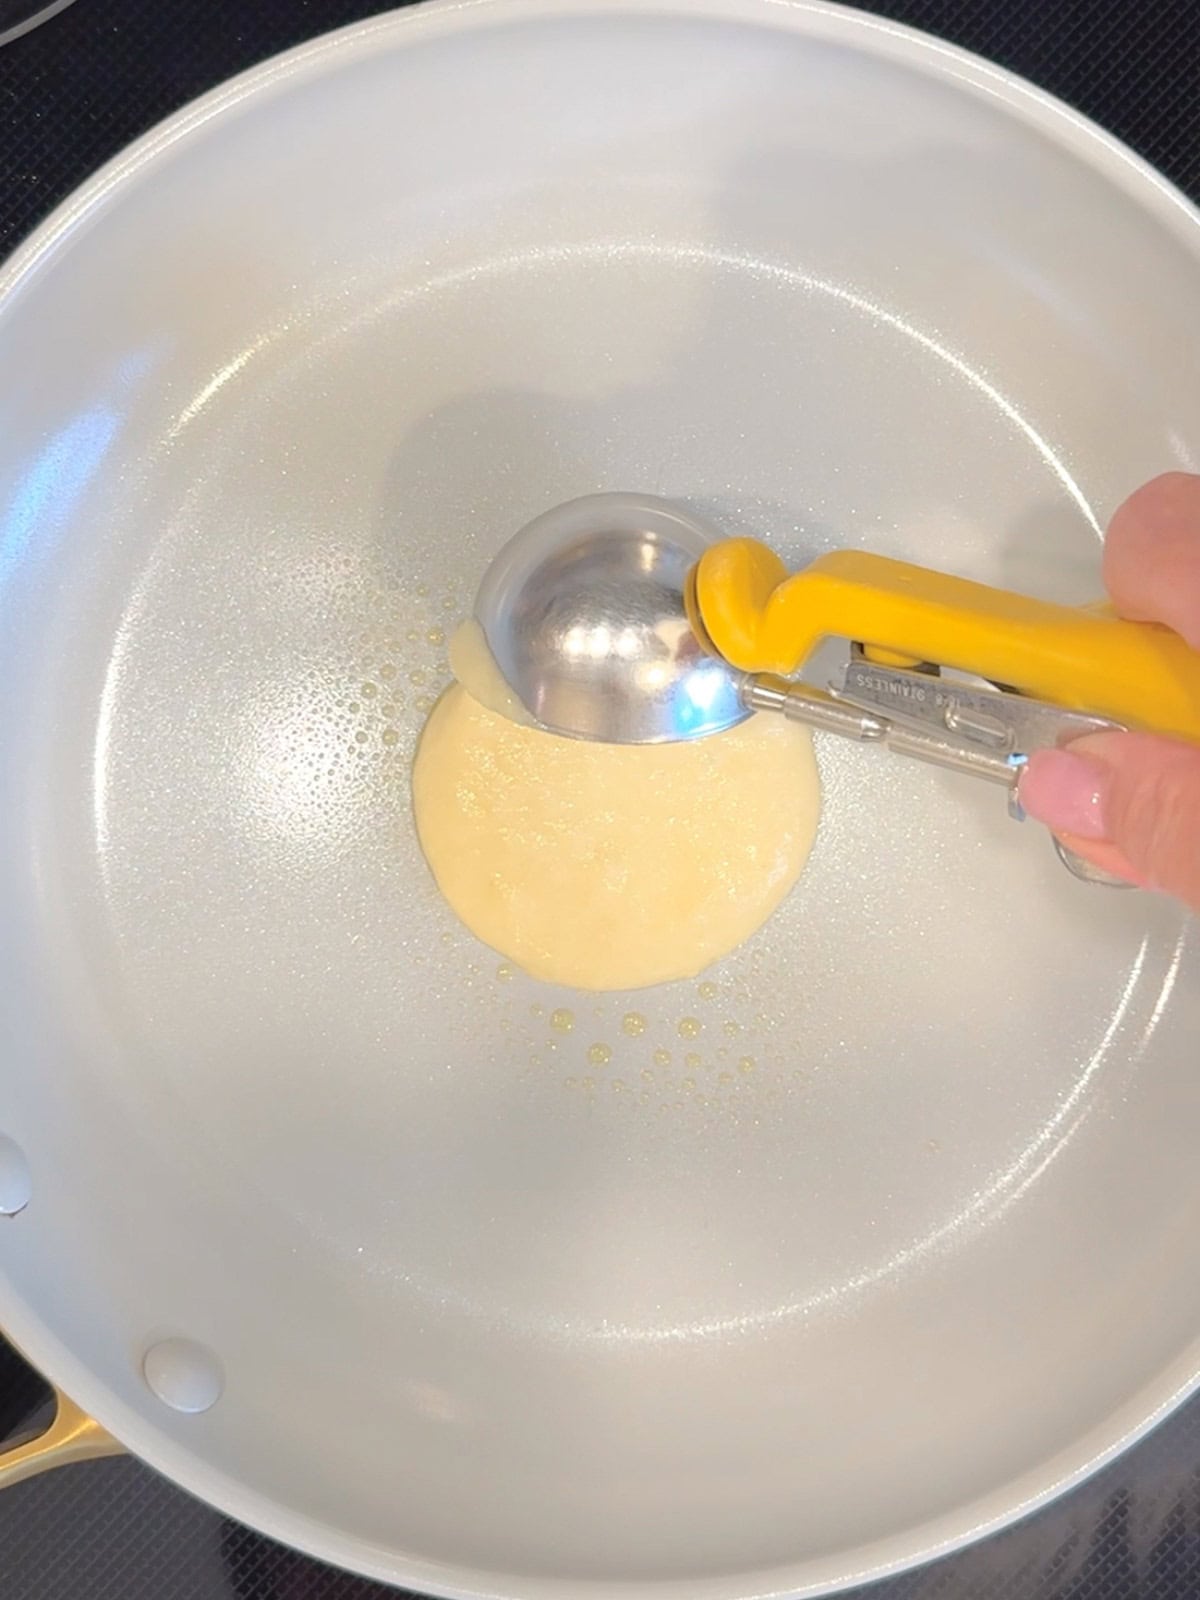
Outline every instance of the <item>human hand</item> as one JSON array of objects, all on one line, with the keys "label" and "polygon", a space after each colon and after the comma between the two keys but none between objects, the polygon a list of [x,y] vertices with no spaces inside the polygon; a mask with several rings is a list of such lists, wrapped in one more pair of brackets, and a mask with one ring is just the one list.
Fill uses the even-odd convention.
[{"label": "human hand", "polygon": [[[1019,796],[1026,813],[1049,826],[1071,849],[1095,865],[1139,885],[1166,891],[1200,911],[1200,748],[1148,734],[1130,732],[1090,735],[1061,750],[1044,750],[1033,753],[1020,781]],[[1104,581],[1119,613],[1129,619],[1165,623],[1200,651],[1200,476],[1175,472],[1158,477],[1136,491],[1113,515],[1104,549]]]}]

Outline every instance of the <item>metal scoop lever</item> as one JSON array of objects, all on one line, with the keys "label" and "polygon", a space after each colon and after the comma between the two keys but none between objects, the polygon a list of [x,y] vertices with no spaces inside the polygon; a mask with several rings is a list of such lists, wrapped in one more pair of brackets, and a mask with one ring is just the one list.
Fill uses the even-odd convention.
[{"label": "metal scoop lever", "polygon": [[[815,729],[862,742],[879,742],[893,753],[991,782],[1006,790],[1010,815],[1024,821],[1016,790],[1020,773],[1032,749],[1058,746],[1089,733],[1121,730],[1122,724],[992,688],[976,687],[943,677],[937,672],[880,667],[868,662],[856,644],[842,673],[827,691],[769,675],[750,675],[743,681],[742,700],[750,709],[780,713]],[[1130,887],[1125,881],[1105,873],[1055,840],[1055,847],[1066,868],[1084,881],[1116,887]]]},{"label": "metal scoop lever", "polygon": [[853,645],[840,682],[829,685],[835,701],[878,715],[888,722],[887,742],[898,751],[1013,788],[1026,757],[1035,749],[1057,747],[1090,733],[1121,730],[1124,725],[1110,719],[1022,696],[994,687],[975,685],[946,675],[937,669],[912,670],[871,663],[859,645]]},{"label": "metal scoop lever", "polygon": [[[967,690],[960,696],[956,688],[932,687],[941,680],[888,668],[888,688],[858,687],[858,664],[852,660],[842,688],[832,683],[828,691],[762,674],[745,678],[741,697],[750,710],[779,712],[812,728],[863,742],[880,742],[894,752],[1015,790],[1021,768],[1032,749],[1059,745],[1086,733],[1119,729],[1119,724],[1036,701],[1010,705],[1016,698],[1000,690]],[[918,713],[888,697],[901,688],[929,697]]]}]

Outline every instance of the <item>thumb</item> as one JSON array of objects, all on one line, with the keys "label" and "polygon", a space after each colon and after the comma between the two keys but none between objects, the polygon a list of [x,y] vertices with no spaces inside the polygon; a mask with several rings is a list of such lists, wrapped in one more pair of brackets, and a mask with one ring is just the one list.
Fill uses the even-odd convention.
[{"label": "thumb", "polygon": [[1064,749],[1033,752],[1020,781],[1019,796],[1022,806],[1089,861],[1136,883],[1170,893],[1200,911],[1200,748],[1142,733],[1106,733],[1087,736]]}]

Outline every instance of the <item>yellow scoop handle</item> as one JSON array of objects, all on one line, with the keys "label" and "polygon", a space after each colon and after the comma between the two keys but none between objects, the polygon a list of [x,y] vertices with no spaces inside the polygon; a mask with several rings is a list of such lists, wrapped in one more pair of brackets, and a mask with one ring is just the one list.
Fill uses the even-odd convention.
[{"label": "yellow scoop handle", "polygon": [[741,671],[795,674],[823,638],[840,637],[860,643],[871,660],[900,667],[926,662],[964,671],[1067,708],[1200,743],[1200,654],[1165,626],[1121,620],[1103,608],[1074,608],[1044,602],[868,553],[845,551],[824,555],[793,577],[769,547],[750,539],[733,539],[710,547],[695,568],[692,598],[701,626],[719,654]]}]

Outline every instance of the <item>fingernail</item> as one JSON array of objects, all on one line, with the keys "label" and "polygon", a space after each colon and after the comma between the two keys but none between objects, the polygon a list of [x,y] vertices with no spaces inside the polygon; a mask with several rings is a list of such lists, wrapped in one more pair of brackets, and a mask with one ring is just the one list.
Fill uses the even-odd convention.
[{"label": "fingernail", "polygon": [[1032,754],[1019,782],[1018,798],[1025,811],[1058,834],[1070,834],[1082,839],[1101,839],[1107,836],[1102,811],[1107,772],[1100,763],[1066,750],[1041,750]]}]

